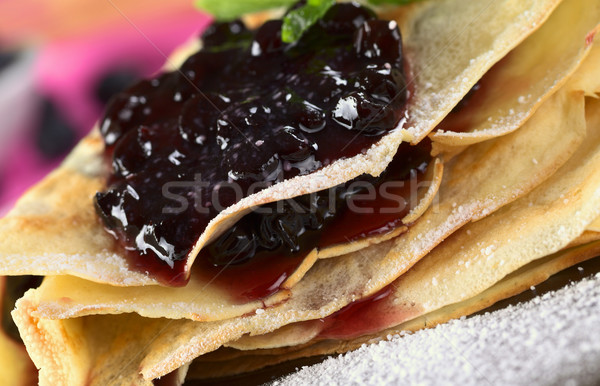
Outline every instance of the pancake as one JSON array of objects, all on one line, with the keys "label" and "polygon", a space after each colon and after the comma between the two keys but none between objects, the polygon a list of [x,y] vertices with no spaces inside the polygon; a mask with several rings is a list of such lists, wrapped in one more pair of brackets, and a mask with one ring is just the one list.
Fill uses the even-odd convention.
[{"label": "pancake", "polygon": [[[288,301],[276,307],[269,307],[254,315],[215,322],[198,323],[193,321],[140,318],[130,314],[106,316],[98,315],[62,320],[44,319],[61,316],[56,313],[71,309],[77,311],[78,305],[70,300],[81,293],[84,300],[103,295],[105,288],[99,287],[85,293],[85,289],[104,285],[81,282],[69,288],[82,290],[69,292],[69,301],[61,299],[65,293],[60,285],[49,286],[28,292],[20,302],[14,316],[22,331],[32,331],[31,326],[38,326],[32,336],[26,338],[32,351],[41,356],[36,359],[43,363],[53,358],[62,362],[60,367],[81,366],[67,355],[58,357],[51,353],[69,343],[70,339],[47,332],[56,328],[65,329],[79,341],[95,339],[95,348],[100,342],[106,342],[101,349],[119,357],[112,349],[113,343],[107,333],[111,325],[130,325],[137,330],[148,324],[153,328],[136,342],[117,345],[128,352],[141,352],[134,360],[146,378],[151,379],[170,372],[201,354],[211,351],[248,333],[260,335],[291,323],[325,317],[352,302],[375,293],[409,269],[409,264],[428,252],[426,247],[417,254],[411,252],[424,245],[417,237],[402,237],[393,240],[341,257],[319,261],[291,291],[292,295]],[[585,135],[583,93],[560,93],[547,102],[547,110],[542,110],[522,128],[512,134],[473,147],[449,164],[450,172],[446,174],[456,179],[443,181],[441,189],[452,200],[429,209],[411,229],[417,229],[421,221],[440,235],[437,242],[441,242],[448,228],[457,226],[457,219],[451,217],[452,213],[461,214],[459,220],[465,223],[474,216],[486,217],[480,213],[490,212],[524,191],[533,189],[537,178],[540,183],[551,175],[575,152]],[[129,288],[120,288],[118,299],[112,299],[115,309],[109,310],[86,300],[80,301],[91,311],[110,313],[161,309],[161,304],[154,304],[149,296],[145,307],[139,296],[130,298],[136,302],[122,301]],[[465,187],[468,181],[471,187],[469,197],[449,195],[452,185]],[[530,160],[531,155],[539,158],[538,167],[517,168],[524,161],[516,159],[519,154]],[[457,212],[458,204],[453,206],[455,198],[462,198],[465,208],[475,208],[468,217],[464,210]],[[39,335],[45,335],[45,347],[57,347],[49,350],[34,349]],[[486,178],[497,168],[503,171],[502,178]],[[180,290],[153,286],[146,288],[142,296],[154,289],[176,291]],[[95,357],[91,362],[100,367],[110,365]],[[573,128],[566,133],[562,130],[563,120]],[[83,332],[71,326],[87,325]],[[45,282],[57,283],[62,277],[56,277]],[[485,199],[494,192],[497,200]],[[514,168],[513,174],[507,173],[509,165]],[[511,149],[511,157],[505,157],[507,149]],[[537,148],[538,154],[526,153]],[[504,192],[496,188],[505,184]],[[438,221],[440,225],[432,226],[432,221]],[[56,294],[46,290],[56,288]],[[81,280],[63,276],[67,280]],[[88,337],[84,334],[91,334],[97,338]]]}]

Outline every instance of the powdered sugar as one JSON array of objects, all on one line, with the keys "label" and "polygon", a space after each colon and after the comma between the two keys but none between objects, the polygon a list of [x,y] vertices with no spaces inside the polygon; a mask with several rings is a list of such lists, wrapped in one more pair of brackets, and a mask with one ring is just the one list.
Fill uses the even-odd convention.
[{"label": "powdered sugar", "polygon": [[495,385],[600,384],[600,378],[600,317],[600,273],[593,277],[562,289],[536,298],[528,302],[487,314],[466,319],[462,318],[437,327],[401,337],[396,336],[387,341],[361,348],[350,353],[301,370],[275,383],[279,385],[316,384],[412,384],[433,385],[448,384],[471,385]]}]

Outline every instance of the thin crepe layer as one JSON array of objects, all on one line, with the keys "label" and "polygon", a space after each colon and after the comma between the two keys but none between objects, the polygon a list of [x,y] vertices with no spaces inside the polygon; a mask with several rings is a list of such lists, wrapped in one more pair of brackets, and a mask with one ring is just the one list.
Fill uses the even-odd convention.
[{"label": "thin crepe layer", "polygon": [[590,34],[588,38],[594,41],[591,51],[586,59],[570,80],[573,89],[580,90],[584,90],[586,96],[597,98],[600,91],[600,77],[598,76],[598,63],[600,63],[600,42],[595,34]]},{"label": "thin crepe layer", "polygon": [[[425,243],[420,237],[409,234],[345,256],[319,261],[292,290],[292,297],[280,306],[268,308],[254,315],[217,322],[200,323],[189,321],[136,318],[140,331],[145,323],[160,324],[159,328],[140,337],[137,343],[141,355],[135,359],[137,365],[130,367],[140,371],[147,380],[168,373],[204,353],[209,352],[248,333],[255,335],[268,333],[286,324],[325,317],[355,300],[368,296],[393,281],[443,239],[450,232],[473,219],[482,217],[531,190],[558,169],[573,153],[585,136],[582,96],[569,93],[559,93],[549,100],[523,128],[509,135],[475,146],[452,161],[446,179],[442,182],[440,204],[429,209],[410,229],[432,230],[436,236]],[[69,326],[71,321],[86,320],[86,330],[73,330],[74,340],[90,342],[92,346],[101,345],[106,353],[114,340],[102,323],[119,325],[132,315],[90,316],[66,320],[38,319],[52,315],[40,313],[38,300],[44,297],[43,307],[47,307],[50,298],[59,299],[60,293],[46,293],[43,284],[40,289],[29,292],[20,302],[15,315],[25,339],[34,359],[44,375],[52,372],[52,361],[60,361],[59,368],[73,366],[88,372],[108,371],[105,363],[96,359],[83,366],[66,355],[57,355],[58,345],[43,354],[38,341],[48,331]],[[145,307],[152,308],[152,304],[130,304],[120,301],[118,307],[138,312]],[[532,156],[539,160],[537,164],[529,163]],[[36,323],[40,330],[30,329],[30,325]],[[566,126],[572,129],[565,132],[561,129]],[[112,349],[117,357],[122,354]]]},{"label": "thin crepe layer", "polygon": [[[411,105],[421,106],[409,112],[409,121],[406,129],[413,138],[412,142],[417,143],[427,135],[457,105],[455,101],[463,98],[477,81],[496,63],[533,32],[543,25],[546,20],[561,1],[539,1],[531,0],[515,2],[508,0],[488,2],[470,2],[445,0],[424,3],[414,6],[406,13],[402,8],[398,17],[403,35],[405,52],[411,66],[412,80],[414,88]],[[507,24],[506,19],[513,20]]]},{"label": "thin crepe layer", "polygon": [[119,285],[151,284],[156,283],[144,274],[129,270],[126,260],[115,249],[114,239],[102,228],[93,206],[93,195],[104,186],[104,176],[107,171],[103,161],[103,141],[95,130],[78,145],[61,166],[41,182],[22,196],[12,211],[0,221],[0,249],[1,273],[7,275],[42,275],[70,274],[91,280]]},{"label": "thin crepe layer", "polygon": [[240,351],[232,349],[222,349],[198,358],[191,363],[187,379],[205,380],[215,378],[232,376],[261,369],[265,367],[300,358],[323,355],[342,353],[359,348],[362,344],[370,344],[400,333],[412,332],[425,328],[431,328],[456,318],[483,310],[499,301],[521,293],[545,281],[551,276],[563,270],[600,255],[600,243],[596,242],[562,251],[550,256],[535,261],[514,272],[482,293],[470,299],[444,307],[377,334],[365,336],[349,341],[327,340],[278,349],[261,349],[249,351]]},{"label": "thin crepe layer", "polygon": [[[593,36],[599,28],[600,18],[600,3],[594,0],[564,0],[544,25],[487,72],[479,82],[481,89],[468,98],[466,106],[459,111],[448,115],[436,129],[432,136],[434,143],[453,146],[464,146],[479,142],[514,131],[521,126],[550,95],[560,88],[580,65],[592,48]],[[581,85],[589,89],[590,84]]]},{"label": "thin crepe layer", "polygon": [[587,112],[588,134],[584,142],[569,161],[556,173],[532,192],[480,221],[469,224],[456,232],[393,284],[394,291],[388,303],[394,311],[401,310],[401,314],[409,314],[412,305],[426,313],[447,305],[468,299],[477,295],[512,272],[533,261],[561,250],[584,232],[586,228],[600,213],[600,103],[588,101]]},{"label": "thin crepe layer", "polygon": [[568,244],[567,248],[573,248],[582,245],[594,242],[595,241],[600,240],[600,232],[591,231],[587,230],[589,229],[589,224],[586,229],[579,237],[574,240],[573,240]]},{"label": "thin crepe layer", "polygon": [[[379,175],[392,159],[400,143],[408,136],[415,142],[424,137],[460,100],[480,77],[495,63],[541,25],[558,4],[559,0],[495,1],[484,6],[479,2],[466,2],[458,0],[445,0],[437,2],[426,2],[411,8],[410,15],[405,12],[400,17],[410,70],[413,75],[413,94],[407,106],[412,125],[406,130],[397,130],[387,135],[365,153],[351,158],[339,160],[315,173],[288,180],[244,199],[225,210],[213,220],[199,238],[187,264],[188,274],[197,252],[255,206],[329,188],[364,174]],[[103,283],[121,286],[158,284],[156,280],[143,273],[130,270],[126,261],[95,217],[92,205],[93,194],[103,188],[106,171],[103,167],[102,142],[95,132],[79,145],[64,165],[22,198],[12,212],[0,224],[0,274],[15,275],[30,273],[41,275],[68,274]]]},{"label": "thin crepe layer", "polygon": [[[201,362],[218,362],[225,363],[241,357],[264,355],[283,355],[303,349],[323,339],[315,339],[323,329],[324,320],[289,324],[269,334],[254,336],[245,336],[237,341],[229,343],[220,349],[202,356],[194,360],[194,363]],[[599,247],[600,233],[587,231],[569,243],[563,250],[555,254],[561,254],[568,250],[574,250],[579,247],[593,244],[598,246],[591,253],[587,254],[585,259],[594,257],[600,253]],[[224,376],[233,375],[232,369],[216,369],[207,372],[206,377]],[[548,256],[535,260],[515,272],[527,270],[549,260]],[[508,278],[514,278],[517,274],[512,273],[493,285],[492,289],[500,283],[504,283]],[[519,288],[526,289],[530,286],[523,283],[517,283]],[[477,296],[473,298],[486,299],[485,307],[489,306],[488,299],[484,296]],[[574,264],[581,260],[569,260]],[[421,283],[422,286],[431,285],[428,283]],[[441,309],[445,309],[453,306],[446,306]],[[426,261],[429,257],[425,257],[422,261]],[[413,320],[425,318],[421,316]],[[375,314],[372,319],[378,319]],[[437,247],[442,249],[444,244]],[[403,326],[410,322],[403,322]],[[462,316],[468,313],[455,315]],[[484,294],[489,291],[485,289]],[[463,304],[462,301],[456,304]],[[255,369],[243,370],[250,371]],[[259,367],[269,365],[265,364]],[[422,327],[430,327],[426,325]]]}]

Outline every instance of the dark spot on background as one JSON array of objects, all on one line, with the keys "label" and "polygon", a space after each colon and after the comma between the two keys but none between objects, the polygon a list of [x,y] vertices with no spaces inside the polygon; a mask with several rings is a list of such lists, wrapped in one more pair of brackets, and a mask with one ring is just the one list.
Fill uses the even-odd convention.
[{"label": "dark spot on background", "polygon": [[36,132],[36,145],[41,154],[48,159],[52,159],[64,155],[70,150],[75,143],[76,139],[75,129],[67,122],[55,105],[49,100],[43,100],[40,122]]},{"label": "dark spot on background", "polygon": [[16,60],[17,54],[16,52],[6,52],[0,51],[0,71],[7,67]]}]

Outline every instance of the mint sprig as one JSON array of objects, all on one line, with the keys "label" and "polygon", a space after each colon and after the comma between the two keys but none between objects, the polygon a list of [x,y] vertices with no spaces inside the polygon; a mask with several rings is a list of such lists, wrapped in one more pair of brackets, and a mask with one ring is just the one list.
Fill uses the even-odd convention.
[{"label": "mint sprig", "polygon": [[[219,20],[232,20],[244,14],[282,7],[289,7],[298,1],[296,0],[195,0],[196,4],[198,8],[211,14]],[[289,12],[283,19],[282,34],[282,40],[287,43],[292,43],[298,40],[307,29],[318,21],[327,11],[332,6],[336,3],[336,0],[308,0],[306,4]],[[375,5],[389,4],[402,5],[422,0],[365,0]]]},{"label": "mint sprig", "polygon": [[330,7],[336,3],[336,0],[308,0],[305,5],[296,9],[290,11],[283,19],[282,32],[282,38],[283,42],[290,43],[297,41],[307,29],[318,21],[327,11]]},{"label": "mint sprig", "polygon": [[288,7],[294,4],[297,0],[221,0],[195,0],[196,7],[211,14],[218,20],[230,21],[235,19],[244,14],[250,13],[281,7]]},{"label": "mint sprig", "polygon": [[382,5],[386,4],[399,5],[404,5],[420,1],[423,1],[421,0],[368,0],[368,2],[374,5]]}]

